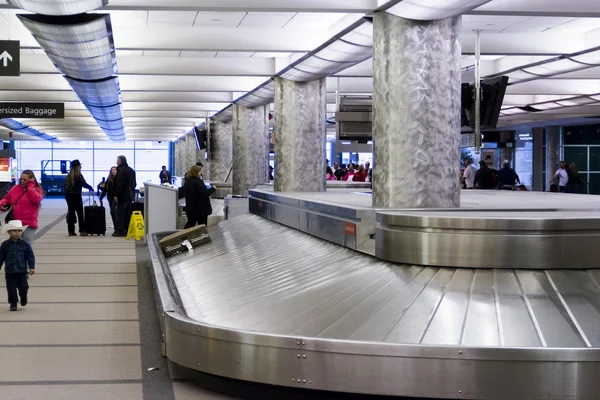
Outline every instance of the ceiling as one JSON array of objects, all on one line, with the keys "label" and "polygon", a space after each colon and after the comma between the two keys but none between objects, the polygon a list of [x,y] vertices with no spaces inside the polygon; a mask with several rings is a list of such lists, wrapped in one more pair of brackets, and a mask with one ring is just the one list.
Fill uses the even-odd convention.
[{"label": "ceiling", "polygon": [[[299,57],[315,48],[386,1],[377,0],[198,0],[110,0],[108,6],[99,12],[111,14],[128,140],[173,140],[267,79]],[[482,30],[483,75],[490,75],[558,55],[579,51],[600,45],[600,0],[494,0],[463,17],[463,67],[474,65],[475,29]],[[106,136],[30,34],[14,16],[19,12],[0,0],[0,40],[21,40],[22,49],[22,75],[17,78],[0,78],[0,101],[50,101],[65,102],[66,116],[64,120],[28,120],[21,121],[62,140],[104,140]],[[505,106],[523,106],[541,101],[600,93],[600,67],[509,86]],[[340,92],[345,93],[372,93],[372,59],[339,74]],[[502,124],[508,125],[600,114],[600,104],[564,110],[503,117]],[[329,111],[334,112],[338,77],[328,78]],[[0,138],[7,138],[9,132],[0,127]]]}]

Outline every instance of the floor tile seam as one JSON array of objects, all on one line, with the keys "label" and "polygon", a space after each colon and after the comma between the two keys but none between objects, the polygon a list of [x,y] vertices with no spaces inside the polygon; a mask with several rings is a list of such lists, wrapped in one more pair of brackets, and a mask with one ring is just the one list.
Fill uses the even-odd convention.
[{"label": "floor tile seam", "polygon": [[88,343],[86,344],[20,344],[0,345],[0,349],[12,349],[17,348],[36,349],[73,348],[91,349],[94,348],[105,348],[109,347],[116,348],[121,348],[125,347],[132,348],[137,348],[141,347],[141,343]]},{"label": "floor tile seam", "polygon": [[57,273],[39,272],[41,273],[36,273],[36,276],[43,276],[66,275],[85,275],[83,276],[92,275],[138,275],[134,272],[71,272]]},{"label": "floor tile seam", "polygon": [[[41,285],[37,286],[32,282],[30,280],[29,289],[50,288],[114,288],[136,288],[138,284],[132,285],[76,285]],[[5,288],[5,286],[0,286],[1,288]]]},{"label": "floor tile seam", "polygon": [[67,214],[68,213],[64,213],[60,215],[54,220],[54,221],[47,225],[39,229],[36,233],[35,237],[35,241],[39,240],[41,238],[53,228],[58,225],[61,221],[62,220],[66,218]]},{"label": "floor tile seam", "polygon": [[105,300],[107,301],[73,301],[69,302],[61,301],[63,302],[57,301],[58,302],[46,301],[47,302],[41,301],[30,301],[29,304],[57,304],[55,305],[62,304],[79,304],[77,305],[86,304],[138,304],[138,301],[111,301]]},{"label": "floor tile seam", "polygon": [[93,380],[71,381],[8,381],[4,382],[0,381],[0,386],[43,386],[47,385],[52,386],[69,386],[104,385],[119,385],[142,384],[142,379],[125,379],[123,380]]},{"label": "floor tile seam", "polygon": [[24,324],[29,323],[33,324],[50,323],[102,323],[125,322],[135,322],[139,323],[139,319],[103,319],[89,320],[76,319],[72,320],[0,320],[0,325],[13,323],[16,324]]}]

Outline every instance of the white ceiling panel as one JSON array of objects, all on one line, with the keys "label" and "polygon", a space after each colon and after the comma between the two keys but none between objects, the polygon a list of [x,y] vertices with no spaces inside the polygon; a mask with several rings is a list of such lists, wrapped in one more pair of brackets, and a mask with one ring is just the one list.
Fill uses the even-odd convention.
[{"label": "white ceiling panel", "polygon": [[252,57],[255,53],[251,52],[219,52],[216,54],[216,58],[248,58]]},{"label": "white ceiling panel", "polygon": [[199,12],[196,17],[194,27],[205,28],[237,28],[248,13],[244,12]]},{"label": "white ceiling panel", "polygon": [[181,52],[180,53],[180,57],[185,58],[215,58],[217,54],[216,50],[212,52],[200,51],[183,51]]},{"label": "white ceiling panel", "polygon": [[326,30],[331,28],[346,16],[346,14],[340,13],[297,13],[285,26],[286,29],[311,29]]},{"label": "white ceiling panel", "polygon": [[192,27],[198,13],[190,11],[149,11],[147,20],[148,26],[161,25],[187,26]]},{"label": "white ceiling panel", "polygon": [[242,28],[249,28],[272,29],[279,29],[284,27],[295,15],[295,13],[260,13],[250,12],[244,17],[239,26]]},{"label": "white ceiling panel", "polygon": [[[142,26],[146,26],[148,21],[148,11],[110,11],[111,23],[116,26],[138,27]],[[98,13],[104,14],[107,11],[98,11]]]},{"label": "white ceiling panel", "polygon": [[143,53],[144,57],[179,57],[180,53],[181,52],[173,51],[158,51],[144,50]]}]

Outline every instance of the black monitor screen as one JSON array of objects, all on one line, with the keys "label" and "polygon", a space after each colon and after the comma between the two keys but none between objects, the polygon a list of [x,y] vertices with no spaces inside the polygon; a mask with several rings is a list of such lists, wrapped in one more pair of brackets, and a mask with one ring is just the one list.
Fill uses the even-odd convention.
[{"label": "black monitor screen", "polygon": [[[502,77],[481,81],[481,126],[483,129],[488,128],[496,128],[498,123],[501,109],[508,84],[508,77],[504,76]],[[462,84],[462,126],[475,127],[475,90],[474,85]]]},{"label": "black monitor screen", "polygon": [[207,131],[199,128],[195,126],[194,132],[198,150],[203,150],[207,149]]}]

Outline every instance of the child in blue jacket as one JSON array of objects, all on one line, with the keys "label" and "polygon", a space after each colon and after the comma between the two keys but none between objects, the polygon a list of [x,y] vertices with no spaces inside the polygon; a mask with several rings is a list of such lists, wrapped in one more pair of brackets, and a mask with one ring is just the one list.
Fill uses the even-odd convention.
[{"label": "child in blue jacket", "polygon": [[11,237],[0,245],[0,270],[6,262],[5,270],[6,284],[8,295],[8,300],[10,307],[10,311],[17,311],[17,304],[19,299],[17,296],[17,291],[20,298],[20,303],[23,307],[27,305],[28,285],[28,274],[34,275],[35,271],[35,257],[31,245],[24,241],[21,237],[22,233],[28,227],[22,225],[22,221],[14,220],[2,226],[2,235],[8,234]]}]

